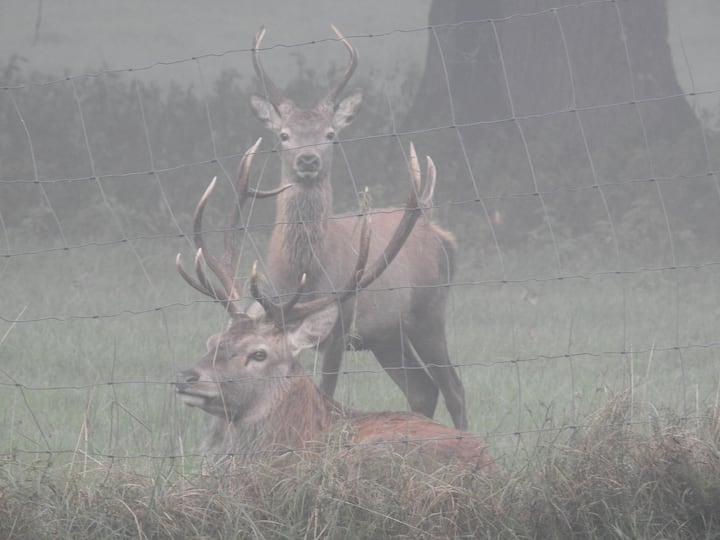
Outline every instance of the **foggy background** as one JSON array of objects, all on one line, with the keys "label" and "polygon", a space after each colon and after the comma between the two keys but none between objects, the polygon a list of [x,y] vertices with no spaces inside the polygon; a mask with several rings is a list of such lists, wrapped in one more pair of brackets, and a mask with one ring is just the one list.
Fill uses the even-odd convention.
[{"label": "foggy background", "polygon": [[[719,5],[711,0],[560,1],[556,0],[369,2],[348,6],[335,2],[153,2],[100,3],[83,1],[29,2],[7,0],[0,7],[0,389],[11,449],[66,448],[81,425],[101,424],[106,412],[114,419],[98,451],[130,446],[120,426],[132,426],[131,442],[140,446],[151,432],[157,454],[172,452],[187,416],[173,400],[169,381],[203,353],[205,337],[224,325],[224,313],[183,284],[174,271],[175,253],[192,254],[190,217],[210,177],[219,175],[226,190],[244,150],[261,135],[264,139],[252,179],[264,189],[277,185],[279,178],[273,139],[251,114],[247,96],[258,89],[249,52],[255,31],[267,25],[261,58],[268,73],[299,105],[312,106],[346,65],[347,53],[329,28],[336,23],[360,54],[359,68],[348,87],[365,91],[359,119],[341,135],[332,175],[336,212],[358,208],[356,193],[368,185],[375,206],[402,203],[407,183],[404,152],[410,140],[439,167],[435,217],[457,236],[460,252],[448,315],[451,357],[460,365],[469,396],[473,430],[496,436],[538,428],[537,406],[554,410],[558,426],[571,421],[608,389],[622,390],[643,370],[650,393],[684,414],[697,413],[717,395],[720,299],[720,134]],[[275,213],[271,203],[257,203],[248,232],[255,241],[244,267],[263,255]],[[210,221],[218,224],[228,198],[219,195],[210,208]],[[352,388],[341,396],[362,409],[374,405]],[[388,385],[388,408],[405,408],[398,391]],[[386,378],[373,362],[371,383]],[[52,411],[68,418],[42,420]],[[117,395],[97,389],[109,383]]]},{"label": "foggy background", "polygon": [[[328,25],[331,21],[348,34],[373,34],[419,28],[427,23],[431,0],[398,0],[390,6],[375,1],[363,6],[348,5],[339,7],[336,2],[315,0],[301,4],[270,0],[258,5],[241,1],[217,0],[209,9],[196,3],[159,0],[150,3],[135,1],[101,4],[79,0],[65,0],[57,2],[6,0],[0,6],[0,49],[6,55],[17,53],[27,60],[29,69],[47,73],[80,74],[101,69],[128,69],[250,47],[251,34],[263,24],[273,29],[266,42],[292,44],[333,37]],[[712,0],[668,0],[667,5],[668,41],[676,74],[684,91],[691,92],[690,67],[697,89],[717,89],[720,85],[720,72],[713,68],[720,45],[717,30],[720,6]],[[362,62],[360,72],[380,70],[385,76],[401,62],[423,64],[427,45],[427,33],[395,45],[392,54],[384,54],[385,48],[380,40],[363,40],[363,56],[372,59],[372,65]],[[533,12],[566,4],[571,2],[523,2],[506,2],[503,16]],[[250,76],[249,66],[239,64],[233,56],[205,68],[212,79],[223,69],[235,69]],[[717,95],[698,99],[701,114],[717,114]],[[278,82],[284,81],[290,59],[282,55],[277,58],[280,68],[272,66]],[[312,53],[319,67],[334,53],[323,48],[315,48]],[[165,69],[154,69],[148,76],[166,83],[173,78]],[[449,1],[448,11],[454,9]]]}]

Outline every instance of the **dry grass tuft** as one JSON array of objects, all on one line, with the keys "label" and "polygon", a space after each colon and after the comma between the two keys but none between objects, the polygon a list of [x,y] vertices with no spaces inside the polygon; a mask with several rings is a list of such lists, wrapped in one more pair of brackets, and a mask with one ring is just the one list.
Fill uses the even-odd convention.
[{"label": "dry grass tuft", "polygon": [[467,537],[508,538],[629,538],[652,537],[681,538],[716,537],[720,534],[720,423],[716,415],[690,419],[654,415],[652,423],[630,425],[631,400],[624,393],[609,401],[564,443],[540,444],[528,463],[517,470],[490,478],[452,463],[430,471],[402,456],[342,450],[338,447],[294,455],[292,460],[265,461],[216,475],[181,476],[176,470],[152,477],[119,468],[82,474],[39,463],[26,466],[10,461],[3,464],[0,488],[0,538],[240,538],[244,537],[415,538]]}]

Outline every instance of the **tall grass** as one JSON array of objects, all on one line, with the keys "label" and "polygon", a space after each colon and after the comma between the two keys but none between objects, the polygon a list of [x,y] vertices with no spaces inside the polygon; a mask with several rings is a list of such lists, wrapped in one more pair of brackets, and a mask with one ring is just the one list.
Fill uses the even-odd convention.
[{"label": "tall grass", "polygon": [[504,474],[489,479],[452,464],[425,471],[397,456],[380,462],[359,460],[357,455],[330,449],[318,455],[300,454],[294,467],[275,467],[271,462],[255,464],[233,476],[204,476],[184,470],[179,462],[153,474],[141,474],[131,462],[102,460],[87,468],[61,467],[42,461],[24,464],[8,458],[3,464],[0,497],[0,532],[3,538],[345,538],[407,537],[412,538],[715,538],[720,532],[720,426],[716,411],[692,421],[649,413],[653,421],[640,429],[629,422],[643,407],[626,392],[613,396],[565,440],[547,432],[538,436],[536,444],[523,463],[507,468]]},{"label": "tall grass", "polygon": [[[10,258],[1,287],[4,301],[25,322],[3,323],[0,381],[0,422],[4,435],[0,449],[0,532],[7,538],[240,537],[475,537],[710,537],[718,533],[720,486],[718,479],[717,364],[714,344],[717,271],[712,267],[685,271],[511,284],[492,282],[453,287],[449,312],[450,348],[467,387],[472,431],[482,434],[507,474],[490,480],[451,466],[425,472],[399,459],[351,466],[340,454],[308,458],[290,472],[262,464],[244,472],[234,481],[202,475],[200,448],[207,416],[178,404],[171,383],[176,372],[193,364],[204,351],[204,340],[226,323],[222,308],[199,298],[173,273],[173,251],[188,249],[181,240],[164,241],[163,247],[137,251],[91,247]],[[402,395],[367,354],[353,351],[346,356],[338,398],[361,409],[405,409]],[[450,421],[440,405],[438,419]],[[310,355],[306,366],[312,371],[315,359]]]}]

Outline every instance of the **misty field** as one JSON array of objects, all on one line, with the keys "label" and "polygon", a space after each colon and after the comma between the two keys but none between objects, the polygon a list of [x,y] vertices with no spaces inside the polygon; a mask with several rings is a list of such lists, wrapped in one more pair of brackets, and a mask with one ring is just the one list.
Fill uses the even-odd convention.
[{"label": "misty field", "polygon": [[[23,307],[17,318],[33,322],[3,324],[2,417],[6,430],[1,453],[26,452],[44,457],[48,452],[72,456],[77,451],[115,457],[188,457],[196,453],[203,431],[204,414],[176,403],[173,384],[175,373],[193,365],[205,352],[205,339],[225,326],[227,315],[221,306],[198,295],[181,280],[174,267],[174,253],[188,249],[183,240],[165,241],[164,253],[136,251],[137,257],[119,253],[129,247],[87,247],[70,255],[61,251],[12,258],[4,264],[3,299]],[[720,268],[711,266],[621,275],[574,276],[512,283],[463,283],[464,267],[452,291],[448,313],[450,350],[468,390],[471,428],[504,452],[517,446],[533,445],[538,432],[559,432],[579,424],[618,393],[628,392],[638,405],[650,404],[682,416],[700,417],[716,406],[720,387],[717,369],[717,326],[720,295]],[[363,410],[402,410],[407,408],[401,393],[368,353],[347,352],[337,398],[344,403]],[[437,418],[449,423],[441,401]],[[316,369],[313,356],[305,361],[309,373]],[[139,259],[146,272],[146,284],[137,269]],[[45,285],[29,290],[27,281]],[[148,301],[148,282],[156,296]],[[148,303],[164,307],[147,310]],[[55,314],[46,318],[35,311]]]},{"label": "misty field", "polygon": [[[175,255],[192,264],[194,206],[213,176],[219,181],[204,216],[209,245],[220,252],[226,214],[232,207],[235,172],[243,152],[262,135],[250,177],[261,190],[276,187],[280,176],[278,144],[252,114],[249,95],[259,90],[248,48],[142,67],[62,76],[33,72],[21,55],[10,56],[0,71],[0,458],[0,538],[718,538],[720,526],[720,138],[693,111],[695,94],[682,91],[675,80],[667,37],[667,6],[663,2],[595,0],[541,11],[500,17],[501,12],[426,27],[351,37],[358,49],[370,41],[372,52],[430,47],[426,67],[399,62],[381,78],[364,55],[352,83],[363,89],[362,112],[335,143],[332,188],[336,213],[401,205],[408,187],[407,150],[409,141],[437,164],[438,183],[431,213],[458,241],[458,254],[446,313],[449,353],[465,384],[470,430],[485,441],[503,473],[489,477],[450,462],[429,470],[397,455],[372,460],[333,432],[321,451],[292,451],[293,467],[269,457],[224,475],[208,467],[201,451],[209,416],[180,402],[173,381],[205,355],[207,338],[227,326],[226,310],[186,285],[175,270]],[[315,65],[348,52],[334,38],[286,44],[281,32],[269,29],[263,56],[271,70],[282,64],[284,90],[300,103],[315,103],[346,64]],[[362,351],[346,352],[336,397],[346,407],[365,411],[408,410],[403,395],[372,356]],[[276,214],[272,201],[252,201],[236,231],[241,248],[238,283],[245,284],[255,259],[266,275],[267,245]],[[318,355],[302,357],[307,372],[318,382]],[[435,419],[452,423],[441,398]]]},{"label": "misty field", "polygon": [[[627,275],[600,275],[513,284],[492,282],[454,285],[450,310],[450,348],[467,388],[471,430],[484,437],[507,476],[489,480],[448,467],[429,472],[396,462],[364,464],[358,477],[340,457],[330,454],[303,461],[293,473],[258,467],[242,473],[240,482],[202,475],[199,451],[207,418],[203,412],[180,405],[171,383],[176,372],[190,366],[205,352],[204,340],[226,323],[222,307],[199,299],[175,273],[173,251],[187,248],[180,238],[164,248],[165,254],[137,249],[136,256],[121,255],[118,248],[88,247],[71,254],[55,252],[15,257],[4,264],[4,299],[21,290],[25,317],[35,309],[58,315],[3,327],[0,421],[3,425],[0,518],[3,537],[103,538],[108,537],[294,537],[298,535],[369,538],[380,535],[521,537],[585,535],[631,537],[661,535],[692,538],[717,530],[719,447],[717,351],[712,339],[717,324],[718,270],[715,266]],[[367,354],[349,352],[345,358],[338,397],[345,404],[367,410],[406,409],[401,393]],[[162,309],[137,309],[147,303],[147,285],[137,285],[140,259]],[[41,282],[47,278],[47,286],[29,291],[23,281]],[[64,318],[63,313],[80,313],[91,304],[91,314]],[[437,418],[449,421],[441,403]],[[315,359],[308,356],[306,366],[312,371]]]}]

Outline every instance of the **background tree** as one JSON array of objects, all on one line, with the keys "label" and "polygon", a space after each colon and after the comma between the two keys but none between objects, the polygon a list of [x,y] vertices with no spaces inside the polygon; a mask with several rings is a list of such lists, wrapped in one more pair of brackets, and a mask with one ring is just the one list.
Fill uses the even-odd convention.
[{"label": "background tree", "polygon": [[[400,128],[404,131],[422,130],[412,138],[428,138],[427,144],[442,149],[444,170],[453,172],[444,176],[445,196],[454,200],[467,199],[469,192],[486,197],[560,190],[562,194],[547,197],[545,209],[534,200],[493,202],[484,219],[516,213],[512,220],[531,232],[551,218],[574,227],[587,223],[587,200],[566,189],[614,182],[622,185],[607,191],[611,216],[603,209],[595,218],[606,221],[618,220],[647,197],[658,197],[656,188],[639,190],[627,185],[627,180],[697,175],[709,171],[700,125],[678,84],[668,43],[667,5],[662,1],[602,2],[575,7],[569,0],[508,0],[504,1],[433,0],[429,13],[429,44],[425,67],[416,95]],[[711,185],[698,183],[684,189],[667,182],[662,189],[684,191],[671,199],[683,217],[708,195]]]}]

